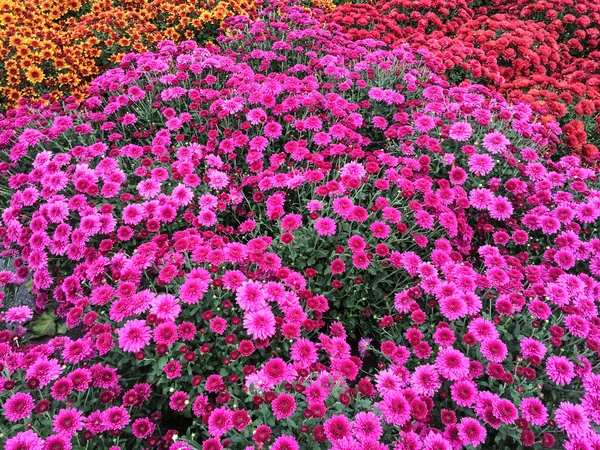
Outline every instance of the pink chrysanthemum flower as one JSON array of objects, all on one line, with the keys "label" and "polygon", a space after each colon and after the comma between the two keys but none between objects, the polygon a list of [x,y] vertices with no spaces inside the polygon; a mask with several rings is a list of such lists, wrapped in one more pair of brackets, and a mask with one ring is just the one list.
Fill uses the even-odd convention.
[{"label": "pink chrysanthemum flower", "polygon": [[177,327],[174,322],[164,322],[156,326],[154,330],[153,337],[154,341],[158,344],[170,345],[177,341],[178,338]]},{"label": "pink chrysanthemum flower", "polygon": [[297,441],[293,436],[283,435],[276,438],[270,448],[270,450],[300,450],[300,446]]},{"label": "pink chrysanthemum flower", "polygon": [[504,151],[510,143],[510,142],[502,133],[498,132],[491,132],[484,137],[483,142],[483,146],[488,152],[493,153],[500,153]]},{"label": "pink chrysanthemum flower", "polygon": [[132,434],[139,439],[145,439],[151,435],[154,432],[156,425],[147,418],[139,418],[134,421],[132,425]]},{"label": "pink chrysanthemum flower", "polygon": [[269,122],[271,123],[267,123],[264,127],[264,135],[268,138],[272,139],[276,139],[280,137],[282,133],[282,127],[279,123],[275,122]]},{"label": "pink chrysanthemum flower", "polygon": [[385,421],[398,426],[403,426],[406,422],[410,420],[410,405],[402,393],[398,392],[391,392],[385,396],[383,401],[378,404],[380,410]]},{"label": "pink chrysanthemum flower", "polygon": [[84,427],[84,418],[82,412],[76,409],[61,409],[54,417],[52,424],[54,432],[58,434],[70,435],[74,435]]},{"label": "pink chrysanthemum flower", "polygon": [[584,437],[592,431],[588,418],[582,406],[573,404],[568,402],[562,402],[556,411],[554,417],[558,428],[566,432],[568,436],[579,437]]},{"label": "pink chrysanthemum flower", "polygon": [[499,339],[493,338],[489,338],[491,339],[486,339],[481,343],[480,350],[484,357],[490,361],[499,363],[505,360],[508,354],[508,350],[506,344]]},{"label": "pink chrysanthemum flower", "polygon": [[3,320],[8,323],[23,323],[29,321],[33,316],[33,312],[31,308],[27,306],[19,306],[17,307],[13,307],[9,309],[5,312],[3,316]]},{"label": "pink chrysanthemum flower", "polygon": [[458,434],[461,441],[461,444],[465,446],[470,445],[476,447],[485,442],[487,434],[485,427],[482,426],[478,420],[471,418],[464,417],[458,426]]},{"label": "pink chrysanthemum flower", "polygon": [[435,128],[435,122],[433,118],[429,116],[423,115],[422,115],[416,119],[414,123],[418,131],[422,133],[426,133],[434,128]]},{"label": "pink chrysanthemum flower", "polygon": [[4,416],[10,421],[14,422],[29,416],[34,407],[34,401],[30,394],[26,393],[15,393],[3,404],[4,412]]},{"label": "pink chrysanthemum flower", "polygon": [[337,228],[336,224],[334,220],[328,217],[324,217],[316,220],[314,224],[314,227],[318,235],[323,236],[331,236],[335,234]]},{"label": "pink chrysanthemum flower", "polygon": [[189,403],[189,396],[186,392],[180,391],[176,391],[170,396],[169,407],[175,411],[183,411]]},{"label": "pink chrysanthemum flower", "polygon": [[450,138],[455,140],[461,142],[467,141],[471,136],[473,132],[471,125],[467,122],[455,122],[450,128],[449,134]]},{"label": "pink chrysanthemum flower", "polygon": [[4,450],[44,450],[44,442],[35,432],[31,430],[26,431],[17,433],[14,437],[7,439],[4,444]]},{"label": "pink chrysanthemum flower", "polygon": [[459,351],[451,348],[441,350],[436,358],[435,365],[439,373],[446,378],[450,380],[459,380],[468,377],[469,371],[469,359]]},{"label": "pink chrysanthemum flower", "polygon": [[565,357],[561,356],[552,356],[546,360],[546,370],[549,377],[552,381],[558,385],[566,385],[570,383],[575,376],[575,365]]},{"label": "pink chrysanthemum flower", "polygon": [[316,362],[318,358],[317,350],[315,344],[309,340],[304,338],[300,338],[295,341],[292,345],[290,350],[290,354],[292,359],[297,366],[304,368],[309,368],[312,364]]},{"label": "pink chrysanthemum flower", "polygon": [[130,320],[124,324],[124,326],[117,331],[118,337],[119,347],[125,351],[132,352],[137,352],[141,350],[150,343],[152,333],[150,327],[147,326],[145,321],[141,320]]},{"label": "pink chrysanthemum flower", "polygon": [[548,410],[543,404],[541,400],[537,398],[526,398],[521,401],[519,408],[521,412],[522,417],[530,422],[536,426],[543,426],[547,424],[548,418]]},{"label": "pink chrysanthemum flower", "polygon": [[420,395],[431,397],[441,388],[441,381],[434,365],[422,365],[415,368],[410,380],[412,388]]},{"label": "pink chrysanthemum flower", "polygon": [[492,192],[490,190],[483,188],[477,188],[479,189],[474,189],[469,192],[469,201],[472,206],[476,209],[482,210],[487,209],[490,205],[494,197]]},{"label": "pink chrysanthemum flower", "polygon": [[121,406],[115,406],[107,409],[103,413],[104,428],[107,430],[121,430],[130,423],[130,418],[129,414],[125,408]]},{"label": "pink chrysanthemum flower", "polygon": [[353,434],[360,442],[377,441],[379,440],[383,432],[379,418],[371,412],[360,412],[354,417],[354,421],[352,424],[352,430]]},{"label": "pink chrysanthemum flower", "polygon": [[475,383],[469,380],[459,380],[454,383],[451,387],[451,394],[452,398],[459,406],[464,407],[469,407],[473,405],[477,399],[478,392],[477,387]]},{"label": "pink chrysanthemum flower", "polygon": [[330,419],[326,420],[324,424],[324,428],[325,434],[330,441],[334,442],[351,436],[351,427],[348,419],[343,415],[333,415]]},{"label": "pink chrysanthemum flower", "polygon": [[228,408],[223,407],[213,410],[209,417],[208,422],[208,430],[210,435],[215,437],[219,437],[223,435],[233,428],[234,425],[232,419],[232,413]]},{"label": "pink chrysanthemum flower", "polygon": [[159,294],[152,300],[150,312],[155,315],[160,319],[172,321],[177,318],[181,311],[181,306],[179,306],[178,301],[175,297],[169,294]]},{"label": "pink chrysanthemum flower", "polygon": [[71,438],[67,436],[63,435],[51,435],[46,438],[44,442],[44,450],[72,450]]},{"label": "pink chrysanthemum flower", "polygon": [[56,359],[38,359],[26,370],[26,380],[28,381],[34,379],[38,380],[40,388],[45,386],[60,376],[62,370],[60,365]]},{"label": "pink chrysanthemum flower", "polygon": [[272,401],[272,405],[273,413],[275,417],[279,420],[285,419],[291,417],[296,409],[296,403],[294,397],[286,393],[282,393]]},{"label": "pink chrysanthemum flower", "polygon": [[391,230],[389,226],[383,222],[379,221],[375,221],[370,225],[370,229],[372,233],[375,238],[384,239],[388,237],[390,233]]},{"label": "pink chrysanthemum flower", "polygon": [[490,204],[488,208],[490,213],[490,217],[499,220],[504,220],[510,218],[514,210],[512,205],[509,199],[505,197],[500,196],[493,199]]},{"label": "pink chrysanthemum flower", "polygon": [[251,336],[256,339],[266,339],[274,335],[276,330],[275,327],[275,317],[270,309],[263,309],[260,310],[249,312],[245,314],[243,323],[244,327]]},{"label": "pink chrysanthemum flower", "polygon": [[255,281],[245,281],[236,292],[236,301],[242,310],[247,311],[263,310],[267,306],[265,289],[262,283]]},{"label": "pink chrysanthemum flower", "polygon": [[474,154],[469,157],[468,163],[469,169],[472,173],[476,175],[483,176],[489,174],[493,170],[494,166],[494,161],[489,155],[485,154]]},{"label": "pink chrysanthemum flower", "polygon": [[369,267],[370,263],[370,259],[368,258],[367,254],[361,251],[357,252],[352,255],[352,259],[353,265],[357,268],[361,269],[365,269]]}]

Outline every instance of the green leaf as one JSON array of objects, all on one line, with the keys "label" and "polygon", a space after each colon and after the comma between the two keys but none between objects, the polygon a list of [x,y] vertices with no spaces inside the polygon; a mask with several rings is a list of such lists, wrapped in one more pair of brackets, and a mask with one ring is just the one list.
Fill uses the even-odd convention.
[{"label": "green leaf", "polygon": [[51,337],[55,336],[57,331],[56,322],[57,317],[51,309],[38,316],[33,320],[29,323],[27,327],[32,334],[37,337]]}]

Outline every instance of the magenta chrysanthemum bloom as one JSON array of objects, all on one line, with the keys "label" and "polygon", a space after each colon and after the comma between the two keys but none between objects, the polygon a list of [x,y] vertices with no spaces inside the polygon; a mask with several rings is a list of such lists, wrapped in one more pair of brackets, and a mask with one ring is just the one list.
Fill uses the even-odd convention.
[{"label": "magenta chrysanthemum bloom", "polygon": [[534,425],[539,426],[543,426],[547,424],[548,418],[548,410],[543,404],[541,400],[537,398],[526,398],[521,401],[519,408],[521,412],[522,417],[530,422]]},{"label": "magenta chrysanthemum bloom", "polygon": [[584,409],[581,405],[577,405],[567,402],[562,402],[555,412],[554,417],[558,428],[566,432],[568,436],[579,437],[584,437],[592,431],[589,421]]},{"label": "magenta chrysanthemum bloom", "polygon": [[458,434],[461,441],[462,445],[466,446],[469,445],[476,447],[484,442],[486,438],[487,434],[485,427],[482,426],[478,420],[471,418],[464,417],[458,426]]},{"label": "magenta chrysanthemum bloom", "polygon": [[510,142],[502,133],[498,132],[493,132],[486,135],[483,140],[483,146],[488,152],[493,153],[500,153],[504,151],[510,143]]},{"label": "magenta chrysanthemum bloom", "polygon": [[139,439],[145,439],[151,435],[154,432],[156,425],[147,418],[139,418],[134,421],[132,425],[132,434]]},{"label": "magenta chrysanthemum bloom", "polygon": [[275,122],[271,122],[267,124],[266,124],[264,128],[264,134],[267,138],[274,139],[275,139],[281,136],[282,132],[282,127],[279,123]]},{"label": "magenta chrysanthemum bloom", "polygon": [[210,279],[210,274],[202,272],[202,277],[196,278],[188,278],[180,288],[179,293],[179,297],[182,302],[188,304],[195,304],[204,297],[204,295],[208,290]]},{"label": "magenta chrysanthemum bloom", "polygon": [[510,424],[514,422],[518,417],[518,412],[516,408],[513,403],[509,400],[505,399],[496,399],[493,403],[493,415],[501,422],[506,424]]},{"label": "magenta chrysanthemum bloom", "polygon": [[335,234],[337,228],[336,224],[334,220],[328,217],[324,217],[316,220],[314,224],[314,227],[318,235],[323,236],[331,236]]},{"label": "magenta chrysanthemum bloom", "polygon": [[170,396],[169,407],[175,411],[183,411],[189,403],[189,396],[186,392],[180,391],[176,391]]},{"label": "magenta chrysanthemum bloom", "polygon": [[474,189],[469,192],[469,201],[472,206],[476,209],[482,210],[487,209],[490,205],[494,197],[492,192],[490,190],[483,188],[477,188],[479,189]]},{"label": "magenta chrysanthemum bloom", "polygon": [[449,137],[457,141],[462,142],[466,141],[472,136],[473,130],[469,122],[455,122],[450,128]]},{"label": "magenta chrysanthemum bloom", "polygon": [[173,190],[171,194],[171,199],[179,206],[186,206],[191,203],[194,196],[191,189],[183,185],[177,185]]},{"label": "magenta chrysanthemum bloom", "polygon": [[292,345],[290,350],[290,354],[292,359],[297,366],[305,368],[308,368],[314,363],[318,360],[318,356],[316,347],[314,343],[309,340],[305,338],[300,338],[295,341]]},{"label": "magenta chrysanthemum bloom", "polygon": [[348,245],[353,252],[356,252],[364,250],[366,246],[366,242],[365,241],[361,236],[355,235],[348,239]]},{"label": "magenta chrysanthemum bloom", "polygon": [[277,420],[280,420],[288,418],[292,416],[296,409],[296,403],[294,397],[286,393],[282,393],[277,397],[273,400],[272,405],[273,413]]},{"label": "magenta chrysanthemum bloom", "polygon": [[324,423],[324,428],[325,434],[330,441],[334,442],[351,436],[351,427],[349,421],[347,417],[343,415],[334,415]]},{"label": "magenta chrysanthemum bloom", "polygon": [[270,309],[263,309],[261,310],[249,312],[245,314],[243,323],[244,327],[251,336],[256,339],[267,339],[275,334],[275,317]]},{"label": "magenta chrysanthemum bloom", "polygon": [[44,442],[35,432],[31,430],[26,431],[17,433],[15,436],[10,438],[5,441],[4,448],[6,450],[44,450]]},{"label": "magenta chrysanthemum bloom", "polygon": [[532,300],[528,305],[528,309],[531,314],[536,318],[542,320],[546,320],[550,317],[552,313],[551,309],[545,302],[538,300]]},{"label": "magenta chrysanthemum bloom", "polygon": [[426,133],[434,128],[435,128],[435,122],[433,118],[429,116],[423,115],[422,115],[416,119],[414,123],[418,131],[422,133]]},{"label": "magenta chrysanthemum bloom", "polygon": [[361,412],[356,415],[352,424],[352,432],[358,441],[364,443],[370,441],[378,441],[380,438],[383,432],[379,418],[371,412]]},{"label": "magenta chrysanthemum bloom", "polygon": [[136,225],[141,222],[144,216],[143,209],[140,205],[136,204],[131,204],[124,207],[122,219],[124,223],[128,225]]},{"label": "magenta chrysanthemum bloom", "polygon": [[521,353],[523,357],[528,359],[532,357],[536,357],[541,359],[546,355],[547,349],[545,345],[541,342],[533,338],[526,337],[521,340],[520,345]]},{"label": "magenta chrysanthemum bloom", "polygon": [[375,221],[370,225],[370,229],[372,233],[375,238],[384,239],[388,237],[390,233],[391,230],[389,226],[383,222],[379,221]]},{"label": "magenta chrysanthemum bloom", "polygon": [[181,374],[181,369],[182,367],[180,362],[178,361],[169,361],[163,368],[163,370],[168,378],[171,379],[178,378]]},{"label": "magenta chrysanthemum bloom", "polygon": [[434,365],[424,365],[416,367],[411,377],[411,387],[420,395],[431,397],[441,388],[441,381]]},{"label": "magenta chrysanthemum bloom", "polygon": [[236,292],[236,301],[242,310],[247,311],[252,311],[261,310],[267,307],[266,296],[264,285],[262,283],[255,281],[245,281]]},{"label": "magenta chrysanthemum bloom", "polygon": [[459,351],[451,348],[441,350],[436,358],[435,365],[439,373],[446,378],[450,380],[457,380],[468,377],[469,371],[469,359]]},{"label": "magenta chrysanthemum bloom", "polygon": [[121,430],[130,423],[130,418],[129,414],[125,408],[121,406],[115,406],[109,408],[103,412],[103,416],[104,428],[107,430]]},{"label": "magenta chrysanthemum bloom", "polygon": [[575,314],[571,314],[565,318],[565,326],[570,333],[575,336],[581,338],[587,338],[591,328],[590,323],[586,319],[579,315]]},{"label": "magenta chrysanthemum bloom", "polygon": [[500,339],[490,338],[491,339],[486,339],[481,343],[480,350],[484,357],[490,361],[499,363],[505,360],[508,354],[508,350],[506,345]]},{"label": "magenta chrysanthemum bloom", "polygon": [[181,311],[181,307],[178,303],[178,301],[173,295],[167,294],[161,294],[152,299],[150,312],[156,315],[160,319],[172,321],[176,319],[179,315]]},{"label": "magenta chrysanthemum bloom", "polygon": [[219,437],[223,435],[233,428],[234,425],[232,419],[232,413],[228,408],[222,407],[214,410],[210,415],[208,421],[208,431],[210,435],[215,437]]},{"label": "magenta chrysanthemum bloom", "polygon": [[382,414],[384,419],[387,423],[391,423],[401,427],[410,419],[410,405],[402,393],[398,392],[390,392],[385,396],[383,401],[377,404]]},{"label": "magenta chrysanthemum bloom", "polygon": [[4,410],[4,416],[10,421],[14,422],[24,418],[29,417],[34,407],[34,401],[30,394],[26,393],[16,393],[6,400],[3,406]]},{"label": "magenta chrysanthemum bloom", "polygon": [[565,357],[561,356],[554,356],[548,358],[546,362],[546,370],[549,377],[552,381],[558,385],[566,385],[570,383],[575,376],[575,365]]},{"label": "magenta chrysanthemum bloom", "polygon": [[293,436],[283,435],[276,438],[270,448],[270,450],[299,450],[300,447],[296,439]]},{"label": "magenta chrysanthemum bloom", "polygon": [[62,370],[60,365],[56,359],[44,360],[46,359],[39,359],[32,364],[26,371],[26,380],[28,381],[32,379],[38,380],[40,388],[44,387],[53,380],[57,379],[61,375]]},{"label": "magenta chrysanthemum bloom", "polygon": [[345,272],[346,266],[344,262],[341,259],[337,258],[336,259],[332,261],[330,267],[331,273],[335,275],[336,274],[344,273]]},{"label": "magenta chrysanthemum bloom", "polygon": [[501,196],[493,199],[490,204],[488,208],[490,213],[490,217],[499,220],[505,220],[511,217],[514,210],[512,205],[509,199],[505,197]]},{"label": "magenta chrysanthemum bloom", "polygon": [[467,306],[463,299],[457,296],[451,296],[447,297],[444,297],[439,300],[439,304],[440,310],[443,316],[452,321],[459,319],[466,316],[468,312],[467,310]]},{"label": "magenta chrysanthemum bloom", "polygon": [[210,323],[210,330],[220,335],[222,335],[225,331],[227,327],[227,321],[221,317],[216,316],[212,319]]},{"label": "magenta chrysanthemum bloom", "polygon": [[299,228],[302,224],[302,216],[299,214],[286,214],[281,220],[281,228],[285,231],[293,231]]},{"label": "magenta chrysanthemum bloom", "polygon": [[9,309],[4,313],[3,318],[4,322],[11,323],[23,323],[29,321],[33,317],[33,313],[32,309],[27,306],[19,306],[17,307],[13,307]]},{"label": "magenta chrysanthemum bloom", "polygon": [[453,400],[460,406],[465,407],[469,407],[473,405],[477,399],[478,390],[476,384],[470,380],[459,380],[454,383],[451,387],[451,395]]},{"label": "magenta chrysanthemum bloom", "polygon": [[138,184],[137,189],[141,197],[145,199],[152,199],[161,192],[161,184],[155,180],[150,178],[142,181]]},{"label": "magenta chrysanthemum bloom", "polygon": [[71,438],[67,436],[63,435],[51,435],[46,438],[44,445],[44,450],[72,450]]},{"label": "magenta chrysanthemum bloom", "polygon": [[53,426],[53,431],[58,434],[71,435],[75,435],[79,430],[83,429],[84,423],[84,418],[82,412],[76,409],[61,409],[54,417],[52,424]]},{"label": "magenta chrysanthemum bloom", "polygon": [[489,174],[493,169],[494,165],[494,161],[489,155],[485,154],[474,154],[469,157],[468,163],[469,169],[472,173],[476,175],[483,176]]},{"label": "magenta chrysanthemum bloom", "polygon": [[365,269],[369,267],[370,263],[370,261],[366,253],[365,253],[361,251],[353,254],[352,259],[353,265],[357,268],[361,269]]},{"label": "magenta chrysanthemum bloom", "polygon": [[141,320],[130,320],[124,324],[124,326],[117,331],[118,337],[119,347],[125,351],[132,352],[137,352],[141,350],[150,343],[152,333],[151,328],[147,326],[145,321]]},{"label": "magenta chrysanthemum bloom", "polygon": [[422,440],[420,439],[416,441],[423,446],[423,450],[453,450],[453,447],[450,441],[449,441],[440,434],[435,433],[431,432]]}]

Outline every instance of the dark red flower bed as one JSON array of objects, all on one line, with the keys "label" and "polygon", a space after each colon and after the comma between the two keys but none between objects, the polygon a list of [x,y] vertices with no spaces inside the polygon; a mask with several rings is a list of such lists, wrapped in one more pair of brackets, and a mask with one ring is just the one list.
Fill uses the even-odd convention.
[{"label": "dark red flower bed", "polygon": [[564,128],[564,149],[579,155],[589,163],[594,163],[599,159],[600,132],[600,4],[593,1],[543,1],[521,0],[483,2],[412,0],[380,0],[365,4],[342,4],[324,20],[341,25],[355,40],[371,38],[382,40],[392,47],[407,45],[416,48],[426,47],[436,55],[446,68],[445,75],[450,82],[457,83],[467,79],[486,85],[515,101],[524,101],[531,105],[542,123],[557,119]]}]

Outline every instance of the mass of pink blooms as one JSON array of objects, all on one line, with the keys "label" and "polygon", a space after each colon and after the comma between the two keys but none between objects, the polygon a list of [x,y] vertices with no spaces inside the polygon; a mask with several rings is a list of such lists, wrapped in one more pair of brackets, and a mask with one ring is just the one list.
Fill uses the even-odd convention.
[{"label": "mass of pink blooms", "polygon": [[[482,85],[452,86],[442,75],[444,68],[429,52],[367,39],[355,41],[322,24],[321,11],[268,2],[257,18],[229,18],[226,31],[211,45],[160,43],[158,52],[132,55],[94,81],[87,99],[46,106],[25,101],[0,121],[1,237],[2,256],[11,258],[15,267],[0,271],[0,446],[5,450],[161,449],[319,450],[600,449],[600,240],[597,227],[600,210],[599,174],[574,156],[550,159],[561,141],[557,122],[539,123],[528,104],[512,104]],[[41,341],[30,338],[30,320],[52,310],[69,331]],[[14,306],[10,295],[27,282],[36,306]]]}]

